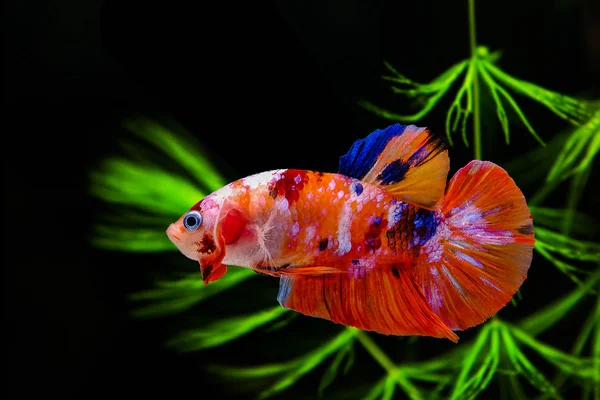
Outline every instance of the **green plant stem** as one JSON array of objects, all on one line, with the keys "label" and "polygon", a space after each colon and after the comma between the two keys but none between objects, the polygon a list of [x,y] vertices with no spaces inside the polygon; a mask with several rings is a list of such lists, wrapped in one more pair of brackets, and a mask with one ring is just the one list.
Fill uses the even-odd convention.
[{"label": "green plant stem", "polygon": [[580,200],[592,169],[590,164],[584,169],[574,175],[571,181],[567,201],[567,213],[563,221],[562,232],[566,235],[570,235],[572,230],[574,215],[578,204]]},{"label": "green plant stem", "polygon": [[531,205],[540,205],[558,186],[560,182],[557,180],[551,181],[546,183],[537,190],[534,195],[532,195],[528,202]]},{"label": "green plant stem", "polygon": [[348,328],[353,329],[355,336],[374,359],[386,370],[388,377],[392,379],[403,389],[410,400],[424,400],[424,398],[416,386],[414,386],[406,376],[402,374],[398,366],[396,366],[393,362],[376,344],[368,335],[367,333],[354,328]]},{"label": "green plant stem", "polygon": [[370,337],[366,333],[357,329],[356,328],[355,333],[356,337],[363,346],[376,361],[387,371],[390,376],[395,376],[398,370],[398,368],[393,362]]},{"label": "green plant stem", "polygon": [[[480,104],[479,77],[476,67],[473,76],[473,118],[474,140],[475,159],[481,160],[482,155],[480,113]],[[471,63],[478,63],[478,58],[476,41],[475,0],[468,0],[469,12],[469,29],[470,43]]]}]

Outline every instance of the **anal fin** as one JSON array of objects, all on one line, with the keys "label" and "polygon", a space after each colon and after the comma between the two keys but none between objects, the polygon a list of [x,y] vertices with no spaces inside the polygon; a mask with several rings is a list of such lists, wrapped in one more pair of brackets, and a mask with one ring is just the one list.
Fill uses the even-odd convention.
[{"label": "anal fin", "polygon": [[411,266],[401,265],[376,266],[361,276],[345,273],[329,273],[318,275],[289,275],[285,274],[281,276],[278,300],[282,306],[310,316],[330,320],[336,323],[389,335],[416,335],[446,338],[456,343],[459,338],[440,319],[429,306],[421,289],[415,282]]}]

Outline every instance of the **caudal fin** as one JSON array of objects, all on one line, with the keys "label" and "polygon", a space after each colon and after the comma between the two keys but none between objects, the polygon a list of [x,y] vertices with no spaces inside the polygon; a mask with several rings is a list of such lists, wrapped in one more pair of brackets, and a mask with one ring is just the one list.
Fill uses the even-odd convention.
[{"label": "caudal fin", "polygon": [[524,281],[531,263],[534,238],[532,218],[523,195],[506,171],[491,162],[481,161],[472,161],[456,173],[449,183],[442,206],[442,212],[445,216],[445,226],[437,231],[442,236],[444,229],[446,238],[441,241],[442,252],[428,255],[427,264],[416,269],[417,277],[430,306],[445,324],[454,330],[461,330],[480,324],[495,314],[508,303]]}]

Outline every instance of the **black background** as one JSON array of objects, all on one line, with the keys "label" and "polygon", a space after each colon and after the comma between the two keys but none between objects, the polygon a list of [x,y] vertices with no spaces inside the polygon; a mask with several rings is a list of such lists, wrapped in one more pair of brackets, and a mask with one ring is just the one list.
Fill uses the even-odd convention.
[{"label": "black background", "polygon": [[[130,319],[126,295],[149,287],[151,280],[145,271],[156,259],[106,253],[90,249],[86,242],[96,205],[86,194],[87,172],[115,148],[115,139],[124,133],[119,122],[135,112],[153,116],[168,115],[194,133],[214,156],[214,162],[233,179],[264,170],[289,167],[331,171],[354,140],[387,123],[357,107],[357,100],[364,98],[400,111],[410,103],[391,95],[387,84],[379,78],[384,72],[382,61],[387,60],[412,79],[425,82],[468,54],[466,1],[413,2],[393,1],[345,1],[189,2],[185,1],[151,2],[137,0],[37,1],[10,0],[4,3],[3,135],[4,316],[8,393],[57,393],[66,397],[123,394],[137,395],[199,393],[208,389],[194,355],[180,356],[162,347],[169,330],[159,323],[149,325]],[[592,97],[598,95],[600,22],[591,1],[478,2],[478,40],[493,49],[504,49],[501,66],[511,74],[563,93]],[[502,163],[536,145],[523,129],[518,129],[511,148],[498,141],[486,140],[484,154]],[[546,139],[566,125],[541,107],[533,105],[527,111],[541,135]],[[471,155],[461,144],[451,152],[453,171],[468,162]],[[445,102],[426,121],[433,130],[443,132]],[[492,110],[483,125],[491,137],[500,138]]]}]

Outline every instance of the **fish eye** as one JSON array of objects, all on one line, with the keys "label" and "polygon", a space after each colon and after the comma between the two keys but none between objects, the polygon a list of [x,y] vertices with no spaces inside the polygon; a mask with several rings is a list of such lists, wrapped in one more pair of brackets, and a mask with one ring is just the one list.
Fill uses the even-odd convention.
[{"label": "fish eye", "polygon": [[186,229],[190,231],[194,231],[198,229],[202,222],[202,215],[197,211],[193,210],[186,214],[184,218],[183,219],[183,223]]}]

